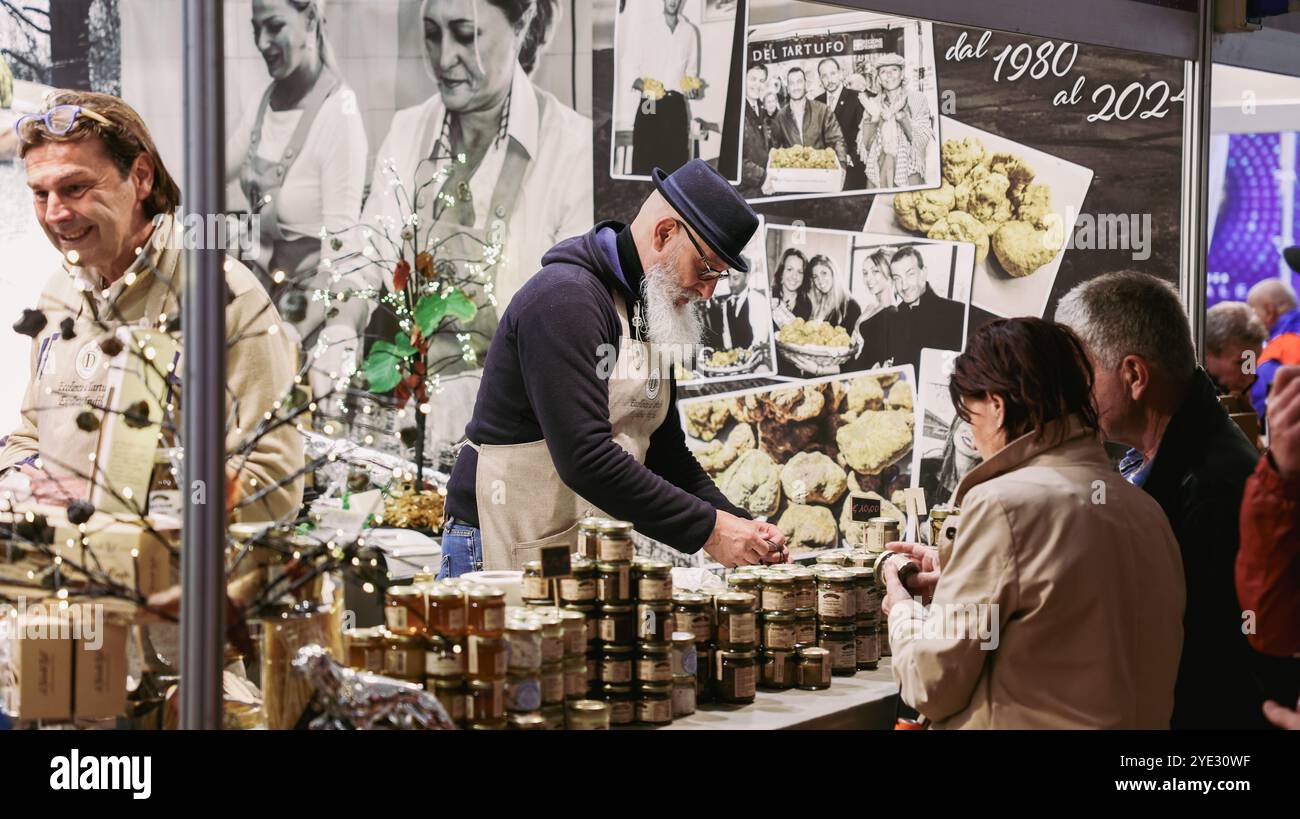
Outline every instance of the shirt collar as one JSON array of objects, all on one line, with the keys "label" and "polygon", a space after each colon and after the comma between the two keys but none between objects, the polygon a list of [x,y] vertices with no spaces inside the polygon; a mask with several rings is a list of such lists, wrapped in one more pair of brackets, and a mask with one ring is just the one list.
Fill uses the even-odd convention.
[{"label": "shirt collar", "polygon": [[1032,459],[1041,457],[1053,450],[1076,441],[1091,440],[1097,451],[1092,456],[1100,463],[1106,460],[1095,433],[1088,429],[1079,415],[1073,415],[1049,422],[1040,430],[1033,430],[1011,441],[999,451],[967,473],[961,481],[954,496],[954,502],[960,505],[966,494],[976,486],[1020,467]]},{"label": "shirt collar", "polygon": [[522,67],[516,62],[511,89],[511,98],[508,128],[508,136],[516,141],[527,153],[530,159],[536,157],[539,138],[540,123],[539,119],[540,115],[537,98],[532,82]]},{"label": "shirt collar", "polygon": [[[111,285],[105,288],[102,277],[80,266],[71,265],[64,259],[64,269],[74,281],[74,286],[89,297],[99,311],[104,312],[110,304],[115,303],[128,288],[136,285],[145,286],[142,282],[152,271],[160,266],[161,258],[169,243],[168,239],[175,228],[173,214],[165,213],[153,218],[155,226],[142,251],[122,275]],[[108,293],[103,295],[106,288]]]},{"label": "shirt collar", "polygon": [[1118,466],[1121,475],[1131,484],[1138,487],[1142,487],[1146,481],[1154,464],[1154,459],[1147,461],[1144,455],[1136,449],[1129,449],[1121,459]]}]

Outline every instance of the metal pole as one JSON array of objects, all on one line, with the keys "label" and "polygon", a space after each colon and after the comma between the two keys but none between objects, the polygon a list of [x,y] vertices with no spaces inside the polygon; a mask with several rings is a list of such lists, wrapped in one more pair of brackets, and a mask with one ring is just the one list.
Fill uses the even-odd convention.
[{"label": "metal pole", "polygon": [[[184,364],[182,406],[184,441],[183,467],[185,508],[182,535],[182,558],[180,726],[184,729],[215,729],[221,727],[225,588],[224,574],[226,362],[224,249],[204,247],[186,250],[183,287]],[[185,212],[205,217],[222,213],[224,154],[223,103],[222,2],[185,0],[183,9],[184,61]]]},{"label": "metal pole", "polygon": [[1184,293],[1198,361],[1203,353],[1204,325],[1207,299],[1208,229],[1208,187],[1211,111],[1211,87],[1213,71],[1213,15],[1212,0],[1201,0],[1199,5],[1198,52],[1197,59],[1191,66],[1191,81],[1186,96],[1191,139],[1185,141],[1184,155],[1185,161],[1184,202],[1187,209],[1185,225],[1187,241],[1184,262]]}]

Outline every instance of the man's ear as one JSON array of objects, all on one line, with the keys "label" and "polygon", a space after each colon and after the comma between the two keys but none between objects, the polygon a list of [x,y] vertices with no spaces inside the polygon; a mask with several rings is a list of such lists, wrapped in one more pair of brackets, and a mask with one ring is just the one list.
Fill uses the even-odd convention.
[{"label": "man's ear", "polygon": [[1133,401],[1139,401],[1150,387],[1151,375],[1151,370],[1149,365],[1142,357],[1134,355],[1127,355],[1120,363],[1120,377],[1126,391]]},{"label": "man's ear", "polygon": [[655,224],[652,234],[652,248],[657,253],[661,253],[676,229],[676,225],[673,219],[664,217]]},{"label": "man's ear", "polygon": [[153,189],[155,173],[153,163],[146,153],[141,153],[135,158],[129,172],[129,177],[135,190],[136,201],[143,203],[150,195]]}]

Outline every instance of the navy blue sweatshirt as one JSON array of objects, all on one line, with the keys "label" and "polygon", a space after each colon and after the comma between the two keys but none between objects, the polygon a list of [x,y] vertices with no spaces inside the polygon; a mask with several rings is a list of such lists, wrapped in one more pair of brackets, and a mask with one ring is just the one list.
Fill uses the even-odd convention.
[{"label": "navy blue sweatshirt", "polygon": [[[639,300],[643,270],[630,229],[616,222],[602,222],[586,234],[562,241],[542,258],[543,267],[517,292],[501,319],[488,351],[472,419],[466,429],[468,439],[478,444],[507,445],[545,440],[559,477],[568,487],[613,517],[632,522],[638,531],[688,554],[700,550],[714,528],[717,508],[748,519],[749,514],[727,501],[687,447],[676,409],[675,382],[670,374],[664,386],[671,397],[667,417],[651,437],[644,467],[613,441],[609,418],[608,383],[597,374],[604,350],[619,348],[620,326],[610,290],[617,287],[625,296],[630,312]],[[472,525],[479,526],[475,487],[477,453],[467,445],[461,449],[448,485],[447,514]],[[606,249],[616,246],[616,260]]]}]

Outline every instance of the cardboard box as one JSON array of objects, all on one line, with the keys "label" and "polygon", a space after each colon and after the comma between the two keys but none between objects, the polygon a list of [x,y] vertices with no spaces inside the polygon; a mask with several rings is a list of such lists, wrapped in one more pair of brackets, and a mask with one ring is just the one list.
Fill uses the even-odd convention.
[{"label": "cardboard box", "polygon": [[[128,630],[127,624],[104,617],[97,625],[98,633],[94,635],[94,643],[84,638],[75,642],[74,651],[75,684],[73,691],[74,716],[78,718],[108,718],[124,715],[126,707],[127,659],[126,647]],[[92,648],[97,642],[98,648]]]},{"label": "cardboard box", "polygon": [[815,194],[822,193],[837,193],[843,190],[845,175],[837,157],[835,169],[799,168],[775,168],[771,166],[769,157],[765,178],[773,184],[776,194],[793,193]]},{"label": "cardboard box", "polygon": [[44,616],[13,616],[7,611],[0,620],[0,706],[15,720],[66,720],[72,718],[73,646],[70,624],[65,620]]},{"label": "cardboard box", "polygon": [[[136,523],[119,521],[97,513],[86,525],[85,534],[64,519],[50,521],[55,528],[53,551],[65,560],[108,575],[111,579],[146,596],[168,588],[177,582],[176,572],[172,570],[170,549],[165,541]],[[64,574],[70,578],[80,578],[82,574],[68,566]]]}]

